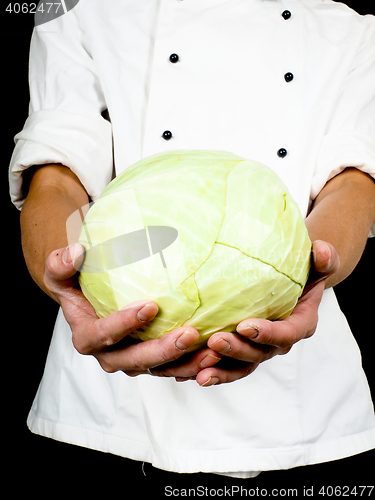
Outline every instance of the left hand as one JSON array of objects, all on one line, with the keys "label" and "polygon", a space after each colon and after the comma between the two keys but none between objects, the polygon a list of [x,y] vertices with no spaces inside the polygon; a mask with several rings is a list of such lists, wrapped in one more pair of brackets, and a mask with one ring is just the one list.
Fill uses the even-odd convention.
[{"label": "left hand", "polygon": [[223,355],[222,361],[213,367],[202,370],[197,374],[196,380],[200,386],[208,386],[232,382],[248,375],[256,369],[259,364],[275,356],[288,353],[294,344],[299,341],[311,337],[315,332],[318,321],[318,309],[325,287],[325,280],[339,269],[339,257],[334,247],[330,244],[317,239],[313,244],[312,249],[313,261],[308,282],[291,315],[283,320],[277,321],[271,321],[263,319],[248,319],[241,322],[237,327],[237,333],[221,332],[213,334],[208,341],[207,346],[214,351]]},{"label": "left hand", "polygon": [[250,374],[263,362],[275,356],[288,353],[294,344],[300,340],[311,337],[316,329],[318,321],[318,308],[322,298],[326,279],[339,269],[339,257],[334,247],[330,244],[317,239],[312,245],[312,256],[313,260],[307,284],[291,315],[283,320],[275,321],[253,318],[242,321],[237,327],[237,333],[219,332],[212,335],[207,342],[207,347],[182,359],[177,363],[171,363],[156,367],[151,371],[155,375],[160,376],[175,377],[177,381],[195,379],[199,385],[206,387],[235,381]]}]

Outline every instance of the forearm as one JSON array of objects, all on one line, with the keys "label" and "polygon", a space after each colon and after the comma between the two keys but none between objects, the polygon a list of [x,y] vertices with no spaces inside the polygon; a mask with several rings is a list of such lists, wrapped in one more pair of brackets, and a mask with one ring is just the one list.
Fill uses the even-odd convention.
[{"label": "forearm", "polygon": [[359,261],[364,249],[370,228],[375,218],[375,183],[369,176],[354,168],[349,168],[328,182],[316,199],[309,215],[306,220],[306,224],[311,240],[323,240],[332,244],[336,249],[340,258],[340,265],[337,271],[326,280],[326,287],[334,286],[346,278],[353,270]]},{"label": "forearm", "polygon": [[46,293],[55,298],[46,288],[44,282],[44,273],[46,260],[51,251],[68,245],[66,226],[67,219],[74,211],[88,203],[88,195],[78,179],[67,167],[56,165],[47,165],[36,170],[31,180],[28,194],[21,212],[21,226],[22,246],[26,263],[32,277],[35,281]]}]

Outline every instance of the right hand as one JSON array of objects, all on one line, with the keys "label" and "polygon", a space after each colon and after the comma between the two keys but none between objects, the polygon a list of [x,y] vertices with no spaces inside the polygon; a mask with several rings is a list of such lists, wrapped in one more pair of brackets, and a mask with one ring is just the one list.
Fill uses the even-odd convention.
[{"label": "right hand", "polygon": [[[191,327],[180,327],[170,332],[160,339],[155,339],[144,342],[140,342],[128,336],[132,332],[145,325],[155,317],[158,311],[158,307],[154,302],[143,300],[130,303],[120,311],[115,312],[104,318],[99,319],[94,309],[84,296],[78,285],[76,268],[80,266],[84,258],[84,251],[81,245],[77,244],[53,251],[47,258],[44,281],[47,288],[61,306],[65,317],[71,328],[73,345],[80,354],[94,356],[105,372],[112,373],[120,370],[130,376],[148,373],[147,370],[176,360],[185,354],[188,348],[195,344],[199,336],[198,331]],[[173,375],[177,380],[186,380],[200,371],[200,364],[207,356],[206,367],[208,362],[215,364],[221,357],[213,357],[210,349],[206,348],[196,352],[175,369]],[[116,349],[116,343],[121,342]]]}]

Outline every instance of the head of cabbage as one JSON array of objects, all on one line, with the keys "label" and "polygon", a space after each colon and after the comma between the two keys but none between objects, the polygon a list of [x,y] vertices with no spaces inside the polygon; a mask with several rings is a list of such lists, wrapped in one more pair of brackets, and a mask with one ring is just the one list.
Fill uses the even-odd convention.
[{"label": "head of cabbage", "polygon": [[210,335],[218,331],[235,331],[237,324],[245,319],[253,317],[275,320],[284,318],[290,314],[302,292],[309,272],[311,243],[299,209],[281,180],[271,169],[261,164],[223,151],[179,150],[157,154],[141,160],[116,177],[106,188],[89,210],[84,220],[79,241],[86,248],[85,260],[80,270],[79,281],[83,293],[93,306],[99,317],[103,317],[136,300],[147,299],[155,301],[160,309],[157,316],[146,326],[134,332],[133,336],[145,340],[161,337],[176,327],[188,325],[197,329],[201,336],[194,349],[205,344]]}]

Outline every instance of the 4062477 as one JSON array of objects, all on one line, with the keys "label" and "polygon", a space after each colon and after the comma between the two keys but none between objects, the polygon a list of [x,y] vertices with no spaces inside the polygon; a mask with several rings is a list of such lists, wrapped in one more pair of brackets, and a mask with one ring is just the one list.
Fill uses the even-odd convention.
[{"label": "4062477", "polygon": [[327,496],[328,497],[361,497],[365,498],[371,497],[374,491],[374,486],[323,486],[318,490],[318,494],[323,497]]},{"label": "4062477", "polygon": [[59,9],[64,10],[64,4],[60,1],[58,2],[40,2],[38,5],[36,2],[28,3],[21,3],[17,2],[13,3],[9,3],[5,9],[5,11],[11,14],[21,14],[19,13],[28,14],[36,14],[37,12],[48,13],[52,12],[54,13],[58,13]]},{"label": "4062477", "polygon": [[54,2],[50,2],[42,0],[38,2],[11,2],[6,5],[5,12],[8,14],[34,14],[35,26],[38,26],[49,22],[62,16],[67,13],[79,3],[79,0],[61,0]]}]

